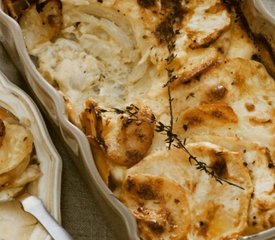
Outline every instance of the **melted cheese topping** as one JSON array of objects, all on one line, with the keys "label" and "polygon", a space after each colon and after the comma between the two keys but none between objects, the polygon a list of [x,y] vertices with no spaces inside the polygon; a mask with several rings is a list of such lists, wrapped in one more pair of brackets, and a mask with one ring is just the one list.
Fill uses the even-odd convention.
[{"label": "melted cheese topping", "polygon": [[[260,231],[275,226],[274,170],[275,144],[274,128],[275,82],[268,74],[262,64],[250,60],[253,55],[257,53],[257,47],[242,29],[234,12],[229,12],[219,0],[204,1],[198,0],[186,1],[150,1],[106,0],[98,4],[96,0],[84,1],[63,0],[63,18],[64,26],[57,39],[44,42],[33,47],[28,46],[30,53],[37,58],[38,69],[48,81],[65,96],[69,119],[85,132],[93,150],[95,161],[100,173],[107,184],[113,182],[116,186],[115,193],[130,209],[137,219],[140,236],[144,239],[173,239],[204,240],[227,239]],[[167,149],[166,136],[154,130],[157,121],[167,124],[171,121],[167,89],[162,86],[168,81],[167,68],[169,57],[174,58],[169,64],[177,78],[171,85],[173,116],[173,130],[182,141],[186,138],[188,150],[211,169],[220,177],[238,185],[243,189],[225,183],[221,184],[203,171],[199,171],[183,149]],[[174,41],[169,41],[169,15],[173,9],[180,9],[173,25],[177,28]],[[175,55],[171,56],[167,47],[167,41],[174,50]],[[136,108],[128,107],[135,103]]]}]

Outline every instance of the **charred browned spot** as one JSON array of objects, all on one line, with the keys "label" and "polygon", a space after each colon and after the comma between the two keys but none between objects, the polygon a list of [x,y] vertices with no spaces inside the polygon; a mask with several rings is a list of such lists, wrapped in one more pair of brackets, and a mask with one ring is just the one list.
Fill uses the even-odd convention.
[{"label": "charred browned spot", "polygon": [[44,8],[50,6],[51,10],[54,10],[54,7],[57,7],[60,11],[62,8],[62,2],[59,0],[46,0],[48,1],[43,1],[37,2],[36,7],[38,13],[44,11]]},{"label": "charred browned spot", "polygon": [[135,181],[130,177],[128,177],[125,185],[126,189],[126,190],[130,192],[135,190],[136,186]]},{"label": "charred browned spot", "polygon": [[126,159],[127,157],[126,164],[127,166],[131,166],[135,164],[141,160],[139,159],[142,159],[144,155],[137,150],[133,149],[129,150],[128,150],[124,153],[126,153]]},{"label": "charred browned spot", "polygon": [[191,116],[187,116],[187,117],[186,119],[188,123],[184,125],[190,126],[193,126],[200,125],[203,121],[204,120],[200,117],[195,115]]},{"label": "charred browned spot", "polygon": [[254,125],[260,125],[271,124],[272,122],[272,120],[271,119],[267,119],[255,117],[250,117],[249,120],[250,123]]},{"label": "charred browned spot", "polygon": [[213,110],[211,113],[212,116],[216,118],[224,118],[224,115],[222,111],[217,110]]},{"label": "charred browned spot", "polygon": [[49,25],[51,25],[53,27],[61,27],[62,23],[60,20],[60,17],[56,15],[49,15],[47,18]]},{"label": "charred browned spot", "polygon": [[167,11],[172,10],[181,9],[181,11],[183,7],[182,6],[182,1],[180,0],[161,0],[161,5],[162,9]]},{"label": "charred browned spot", "polygon": [[174,27],[175,23],[179,28],[182,21],[183,17],[187,10],[182,7],[181,1],[177,0],[162,0],[161,3],[162,13],[161,11],[161,16],[163,16],[163,19],[156,28],[155,33],[156,36],[161,44],[170,44],[174,38],[174,37],[177,33],[178,32],[174,29],[175,25]]},{"label": "charred browned spot", "polygon": [[126,116],[123,116],[123,114],[120,118],[122,121],[122,128],[126,128],[127,127],[133,122],[133,119]]},{"label": "charred browned spot", "polygon": [[147,8],[154,6],[156,2],[156,0],[137,0],[138,4],[142,7]]},{"label": "charred browned spot", "polygon": [[195,38],[189,46],[192,49],[203,48],[207,48],[219,38],[224,31],[223,28],[222,30],[214,32],[209,35],[200,41],[199,41]]},{"label": "charred browned spot", "polygon": [[222,47],[218,47],[217,49],[219,53],[224,54],[224,49]]},{"label": "charred browned spot", "polygon": [[151,231],[155,233],[159,234],[163,233],[165,229],[163,225],[157,222],[153,221],[150,221],[146,223],[146,224]]},{"label": "charred browned spot", "polygon": [[163,210],[165,211],[163,215],[165,215],[164,220],[165,218],[165,220],[169,225],[170,229],[172,229],[176,227],[176,224],[174,219],[170,211],[168,211],[168,209]]},{"label": "charred browned spot", "polygon": [[219,177],[223,177],[222,178],[226,177],[227,173],[227,169],[226,160],[225,160],[223,152],[215,152],[214,154],[214,158],[215,162],[214,163],[211,167],[216,175]]},{"label": "charred browned spot", "polygon": [[198,226],[199,226],[198,231],[198,235],[205,236],[206,236],[206,235],[208,231],[209,226],[208,222],[204,221],[199,221]]},{"label": "charred browned spot", "polygon": [[0,137],[3,137],[5,134],[5,127],[4,123],[2,119],[0,119]]},{"label": "charred browned spot", "polygon": [[178,122],[181,122],[181,127],[186,124],[188,127],[211,126],[217,125],[221,126],[225,124],[234,124],[238,122],[238,118],[236,114],[231,107],[226,104],[214,103],[205,103],[196,107],[187,109],[182,115],[180,121]]},{"label": "charred browned spot", "polygon": [[140,198],[147,200],[157,199],[157,195],[156,191],[154,191],[151,185],[143,183],[139,185],[136,191]]},{"label": "charred browned spot", "polygon": [[251,60],[257,61],[261,63],[262,63],[262,60],[260,55],[258,54],[254,54],[251,56]]},{"label": "charred browned spot", "polygon": [[135,131],[135,135],[140,142],[141,142],[145,141],[147,137],[146,132],[145,134],[142,128],[136,128]]},{"label": "charred browned spot", "polygon": [[0,119],[0,146],[2,146],[3,141],[5,134],[5,127],[4,123],[2,119]]},{"label": "charred browned spot", "polygon": [[213,101],[218,101],[223,99],[226,95],[228,91],[223,85],[219,84],[219,85],[214,86],[210,88],[207,92],[207,94],[208,100],[212,102]]},{"label": "charred browned spot", "polygon": [[171,25],[169,21],[163,21],[158,25],[156,29],[155,34],[159,40],[160,44],[165,43],[167,44],[173,39],[174,35],[173,25]]},{"label": "charred browned spot", "polygon": [[270,151],[268,148],[264,148],[264,153],[268,163],[268,167],[270,168],[274,168],[275,166],[275,165],[272,158]]},{"label": "charred browned spot", "polygon": [[251,112],[255,110],[255,105],[250,103],[245,103],[245,108],[246,106],[247,111]]}]

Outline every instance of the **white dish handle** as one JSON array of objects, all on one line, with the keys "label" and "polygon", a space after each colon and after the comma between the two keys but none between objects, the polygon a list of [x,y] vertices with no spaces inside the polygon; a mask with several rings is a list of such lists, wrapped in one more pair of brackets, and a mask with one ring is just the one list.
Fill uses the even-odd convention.
[{"label": "white dish handle", "polygon": [[42,201],[38,198],[34,196],[28,195],[27,196],[26,194],[19,198],[19,199],[25,211],[31,213],[44,227],[51,236],[56,240],[72,240],[72,238],[66,231],[49,213],[44,206]]}]

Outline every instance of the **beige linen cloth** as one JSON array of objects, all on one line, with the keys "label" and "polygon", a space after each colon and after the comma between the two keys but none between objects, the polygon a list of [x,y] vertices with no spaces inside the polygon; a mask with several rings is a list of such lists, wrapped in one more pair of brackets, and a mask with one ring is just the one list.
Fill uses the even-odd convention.
[{"label": "beige linen cloth", "polygon": [[[55,132],[49,122],[44,118],[50,134],[55,146],[60,154],[63,161],[62,186],[61,199],[61,210],[62,224],[66,230],[70,233],[75,240],[112,240],[116,239],[105,218],[100,208],[91,195],[88,187],[77,170],[70,155],[66,151],[66,149],[62,140]],[[6,75],[9,80],[27,92],[26,85],[4,49],[0,42],[0,70]]]}]

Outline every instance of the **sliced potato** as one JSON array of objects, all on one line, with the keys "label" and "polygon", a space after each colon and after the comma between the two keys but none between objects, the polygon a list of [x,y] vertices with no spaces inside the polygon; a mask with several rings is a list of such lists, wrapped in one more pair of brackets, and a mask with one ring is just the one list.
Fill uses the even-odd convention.
[{"label": "sliced potato", "polygon": [[188,232],[190,239],[204,238],[202,239],[213,240],[223,239],[225,236],[229,238],[240,235],[247,226],[247,216],[251,195],[253,188],[248,170],[243,164],[243,160],[240,153],[230,151],[216,145],[204,142],[200,142],[186,145],[187,149],[200,161],[204,162],[213,169],[216,175],[240,186],[245,190],[225,184],[221,184],[209,176],[203,171],[198,171],[194,162],[189,163],[189,156],[181,149],[172,148],[169,152],[165,149],[150,155],[133,167],[129,169],[127,175],[132,176],[143,174],[149,174],[155,176],[159,176],[171,179],[177,182],[185,191],[190,210],[191,220],[191,226]]},{"label": "sliced potato", "polygon": [[90,144],[93,155],[94,160],[98,170],[104,182],[108,185],[109,181],[109,177],[110,173],[108,159],[105,148],[104,149],[105,143],[103,137],[102,139],[103,123],[102,116],[99,108],[96,102],[90,99],[86,101],[86,109],[81,113],[80,117],[81,127],[87,138]]},{"label": "sliced potato", "polygon": [[[175,74],[179,77],[170,85],[174,88],[177,87],[180,83],[184,83],[190,81],[192,78],[200,76],[202,73],[206,71],[217,62],[218,58],[218,54],[216,49],[211,47],[206,49],[201,49],[187,50],[185,56],[183,54],[183,57],[179,58],[176,57],[174,61],[172,66],[175,65]],[[180,53],[180,51],[178,55],[182,55]]]},{"label": "sliced potato", "polygon": [[2,123],[1,131],[2,143],[0,147],[0,201],[5,201],[13,199],[17,195],[22,191],[27,184],[35,180],[39,177],[41,173],[37,165],[29,165],[33,151],[33,137],[31,133],[25,126],[21,125],[18,118],[16,117],[10,112],[4,108],[0,106],[0,123]]},{"label": "sliced potato", "polygon": [[190,18],[187,23],[187,32],[192,42],[189,47],[193,49],[196,48],[207,47],[218,39],[220,35],[228,29],[231,23],[231,17],[226,8],[220,1],[211,0],[209,1],[190,1],[189,5],[190,8],[194,9]]},{"label": "sliced potato", "polygon": [[249,171],[254,188],[250,204],[248,218],[248,225],[243,234],[248,235],[253,233],[262,231],[267,228],[275,227],[275,193],[274,189],[275,183],[275,170],[269,150],[267,148],[251,142],[242,140],[236,137],[224,137],[209,135],[202,135],[200,136],[192,136],[188,141],[193,142],[204,141],[217,144],[230,150],[231,151],[239,152],[243,158],[243,164]]},{"label": "sliced potato", "polygon": [[151,146],[154,135],[155,118],[152,112],[149,108],[144,106],[140,108],[133,105],[128,106],[125,110],[114,109],[102,114],[99,108],[95,102],[88,100],[86,104],[86,108],[80,117],[83,130],[86,135],[97,143],[106,153],[106,158],[120,165],[131,166],[140,161],[146,154]]},{"label": "sliced potato", "polygon": [[16,196],[23,191],[24,187],[18,187],[14,188],[10,188],[4,189],[0,191],[0,202],[12,201],[11,200]]},{"label": "sliced potato", "polygon": [[19,176],[13,181],[11,183],[8,187],[8,188],[12,188],[23,187],[27,184],[36,180],[41,176],[41,172],[38,166],[39,165],[34,164],[30,164],[20,176]]},{"label": "sliced potato", "polygon": [[[2,156],[2,162],[0,159],[0,164],[6,164],[5,161],[7,161],[7,165],[5,166],[2,165],[2,169],[0,171],[0,186],[2,186],[21,174],[25,169],[29,163],[33,145],[33,139],[31,133],[21,125],[18,118],[6,109],[0,106],[1,137],[0,156]],[[15,146],[14,152],[12,151],[8,152]],[[5,142],[5,146],[2,146],[4,142]],[[23,148],[20,150],[21,146]],[[14,156],[11,154],[15,154]]]},{"label": "sliced potato", "polygon": [[190,218],[189,206],[183,189],[174,181],[167,178],[157,176],[138,174],[134,175],[128,175],[122,187],[120,198],[130,209],[136,218],[138,225],[138,230],[141,238],[145,240],[156,239],[170,239],[179,240],[186,239],[187,232],[189,228]]},{"label": "sliced potato", "polygon": [[109,120],[106,127],[108,130],[103,132],[103,136],[106,146],[107,154],[110,160],[120,165],[128,166],[128,167],[133,165],[140,161],[146,154],[151,146],[154,135],[154,130],[155,122],[154,116],[150,108],[146,107],[137,108],[137,107],[132,105],[125,113],[117,115],[116,119],[112,121]]},{"label": "sliced potato", "polygon": [[[183,138],[191,136],[193,134],[198,135],[207,134],[231,137],[236,135],[240,138],[255,142],[269,148],[274,159],[275,154],[275,137],[274,135],[275,127],[274,123],[273,125],[275,100],[274,94],[275,88],[275,82],[267,73],[262,64],[254,61],[238,58],[234,59],[226,60],[222,63],[210,69],[200,77],[200,81],[178,86],[173,91],[173,108],[175,116],[179,116],[175,121],[175,128],[178,134]],[[210,106],[216,106],[214,111],[210,110]],[[187,128],[187,123],[194,123],[193,125]]]},{"label": "sliced potato", "polygon": [[0,229],[1,237],[2,239],[13,240],[17,239],[24,240],[29,240],[29,238],[34,228],[37,223],[37,221],[31,214],[27,213],[21,209],[22,207],[20,203],[16,201],[8,201],[10,202],[0,203]]},{"label": "sliced potato", "polygon": [[8,201],[14,199],[17,195],[21,193],[26,185],[36,180],[41,176],[41,172],[38,166],[34,164],[32,164],[25,168],[23,173],[21,173],[21,175],[14,176],[13,181],[9,184],[0,189],[0,201],[5,202],[3,201]]},{"label": "sliced potato", "polygon": [[[24,172],[28,165],[30,161],[30,156],[26,156],[16,167],[11,170],[8,171],[0,175],[0,186],[4,186],[3,187],[9,186],[12,181],[18,177]],[[1,187],[0,189],[1,191]]]},{"label": "sliced potato", "polygon": [[24,160],[31,154],[33,147],[33,138],[30,132],[24,127],[19,125],[15,125],[13,124],[11,125],[7,124],[6,127],[6,134],[2,145],[0,149],[0,174],[2,174],[10,171],[14,169]]}]

